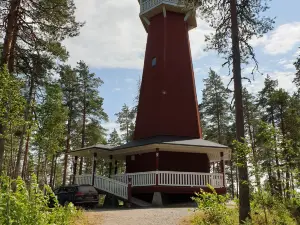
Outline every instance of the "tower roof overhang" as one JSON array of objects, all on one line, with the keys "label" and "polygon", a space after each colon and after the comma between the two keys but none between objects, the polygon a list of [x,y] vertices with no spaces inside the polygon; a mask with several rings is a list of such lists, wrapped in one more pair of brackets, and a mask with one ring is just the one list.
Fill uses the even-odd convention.
[{"label": "tower roof overhang", "polygon": [[151,18],[161,13],[163,13],[164,10],[172,12],[184,14],[186,15],[185,20],[186,21],[188,25],[188,29],[190,30],[197,27],[196,13],[195,10],[192,10],[186,7],[182,0],[161,0],[157,1],[147,0],[143,2],[139,0],[138,1],[140,5],[140,18],[146,31],[148,32],[149,20],[150,22]]},{"label": "tower roof overhang", "polygon": [[221,159],[220,154],[222,151],[224,154],[224,160],[230,160],[231,156],[231,150],[229,147],[216,143],[207,140],[199,139],[194,139],[181,137],[165,136],[156,136],[158,137],[146,138],[148,139],[135,140],[126,144],[114,147],[109,145],[96,145],[83,148],[72,151],[68,154],[75,156],[80,156],[91,157],[96,152],[98,156],[105,158],[109,158],[110,155],[117,159],[124,159],[128,155],[147,153],[156,151],[157,148],[161,151],[177,152],[194,153],[202,153],[207,154],[211,162],[218,161]]}]

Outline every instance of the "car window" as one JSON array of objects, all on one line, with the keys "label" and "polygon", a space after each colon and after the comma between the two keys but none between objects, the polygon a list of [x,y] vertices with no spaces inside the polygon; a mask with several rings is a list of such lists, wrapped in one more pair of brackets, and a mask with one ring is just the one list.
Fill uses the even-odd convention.
[{"label": "car window", "polygon": [[95,192],[96,193],[97,192],[95,188],[92,186],[79,186],[78,189],[78,191],[85,193],[90,192]]},{"label": "car window", "polygon": [[67,188],[67,192],[74,192],[75,191],[75,187],[67,187],[66,190]]},{"label": "car window", "polygon": [[66,192],[68,192],[68,187],[61,187],[59,188],[57,193]]}]

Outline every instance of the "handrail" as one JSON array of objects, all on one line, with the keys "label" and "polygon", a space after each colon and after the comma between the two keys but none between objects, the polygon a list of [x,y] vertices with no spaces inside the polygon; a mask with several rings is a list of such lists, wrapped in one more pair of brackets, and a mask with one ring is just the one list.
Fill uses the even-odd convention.
[{"label": "handrail", "polygon": [[214,187],[215,188],[219,188],[224,186],[223,183],[223,174],[211,173],[204,173],[184,172],[180,172],[162,171],[158,171],[158,185],[171,186],[187,186],[198,187],[196,186],[203,187],[208,185],[208,184]]},{"label": "handrail", "polygon": [[[97,175],[96,175],[94,179],[94,186],[99,189],[106,192],[114,195],[124,199],[128,199],[129,198],[128,191],[128,184],[120,182],[116,180],[109,178]],[[75,178],[77,184],[88,184],[92,185],[92,175],[80,175]]]},{"label": "handrail", "polygon": [[147,172],[140,172],[134,173],[118,174],[112,177],[112,178],[121,182],[127,183],[129,182],[129,178],[131,178],[131,182],[133,187],[136,186],[152,186],[156,184],[156,172],[154,171],[151,171]]},{"label": "handrail", "polygon": [[158,176],[158,185],[167,186],[187,186],[204,187],[209,184],[216,188],[224,187],[223,182],[223,174],[219,173],[205,173],[189,172],[167,171],[151,171],[147,172],[130,173],[124,174],[117,174],[111,178],[121,182],[128,183],[128,178],[132,178],[132,186],[151,186],[156,185],[156,173]]}]

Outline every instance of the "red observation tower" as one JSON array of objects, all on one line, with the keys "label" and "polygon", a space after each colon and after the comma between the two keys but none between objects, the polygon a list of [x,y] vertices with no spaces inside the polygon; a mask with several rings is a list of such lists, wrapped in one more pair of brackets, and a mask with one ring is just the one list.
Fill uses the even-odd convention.
[{"label": "red observation tower", "polygon": [[[140,18],[148,35],[141,88],[134,136],[131,142],[118,146],[103,145],[99,144],[72,151],[71,155],[75,156],[74,173],[74,183],[79,184],[92,184],[101,192],[106,193],[108,199],[118,198],[139,206],[160,205],[189,200],[191,196],[201,188],[207,190],[209,184],[214,187],[218,194],[226,193],[226,186],[223,162],[230,159],[230,149],[226,146],[202,139],[198,107],[188,32],[197,26],[195,15],[186,10],[181,0],[140,0]],[[76,175],[77,157],[94,157],[92,174]],[[109,161],[108,177],[97,175],[97,157],[103,158]],[[121,173],[117,166],[126,161],[125,172]],[[217,171],[209,167],[215,163],[219,164]]]},{"label": "red observation tower", "polygon": [[197,26],[195,14],[185,11],[178,0],[140,0],[141,10],[140,17],[148,35],[145,57],[143,75],[140,93],[139,105],[136,122],[136,127],[134,135],[134,140],[147,138],[155,136],[174,136],[190,138],[202,138],[201,132],[193,69],[188,31]]}]

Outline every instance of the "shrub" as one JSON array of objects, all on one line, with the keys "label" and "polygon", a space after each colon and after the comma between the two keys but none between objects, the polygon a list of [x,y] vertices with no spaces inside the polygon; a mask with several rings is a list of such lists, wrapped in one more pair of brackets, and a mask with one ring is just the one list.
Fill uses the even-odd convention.
[{"label": "shrub", "polygon": [[[12,181],[9,177],[0,177],[0,224],[5,225],[33,225],[31,224],[40,225],[66,225],[70,224],[73,217],[77,216],[79,212],[75,208],[71,203],[65,207],[59,206],[59,205],[50,187],[46,185],[43,190],[39,189],[35,176],[34,175],[28,188],[21,178]],[[52,208],[49,207],[49,199],[51,196],[54,200],[54,204]]]},{"label": "shrub", "polygon": [[261,224],[288,225],[292,225],[297,224],[295,219],[292,214],[290,210],[287,206],[283,200],[277,197],[273,196],[268,192],[263,191],[260,193],[257,192],[252,194],[251,208],[252,224],[256,224],[260,225]]},{"label": "shrub", "polygon": [[196,195],[193,199],[197,204],[199,209],[202,213],[201,215],[197,214],[192,221],[193,224],[200,225],[209,225],[216,224],[229,225],[237,224],[238,220],[237,219],[237,209],[233,208],[228,208],[226,204],[229,199],[229,195],[218,195],[213,187],[209,186],[210,192],[206,192],[201,189]]},{"label": "shrub", "polygon": [[[201,213],[196,213],[193,218],[191,222],[195,225],[239,225],[238,216],[238,207],[229,208],[226,203],[230,200],[228,195],[223,196],[217,194],[215,190],[210,186],[211,193],[205,192],[202,189],[200,192],[194,199],[198,206],[198,210]],[[251,203],[251,221],[246,221],[245,224],[250,225],[295,225],[297,224],[296,220],[287,204],[280,199],[272,196],[267,192],[263,192],[259,193],[253,193]],[[288,204],[289,207],[292,204]]]}]

